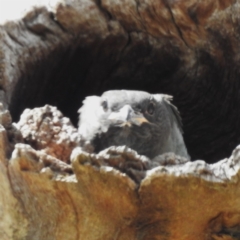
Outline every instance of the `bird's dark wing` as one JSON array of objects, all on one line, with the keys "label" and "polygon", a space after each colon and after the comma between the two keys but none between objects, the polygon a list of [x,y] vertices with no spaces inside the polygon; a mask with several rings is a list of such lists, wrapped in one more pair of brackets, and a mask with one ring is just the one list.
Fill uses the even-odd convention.
[{"label": "bird's dark wing", "polygon": [[171,102],[173,98],[173,97],[169,95],[161,94],[163,95],[163,99],[166,105],[170,112],[172,112],[181,133],[183,133],[183,131],[182,120],[179,112],[177,108],[177,107],[174,106]]},{"label": "bird's dark wing", "polygon": [[153,96],[159,103],[164,105],[167,111],[168,119],[170,119],[171,123],[170,133],[169,137],[166,141],[166,149],[163,149],[163,152],[173,152],[177,155],[179,155],[188,158],[186,159],[190,159],[190,157],[187,152],[187,151],[182,134],[183,132],[182,127],[182,123],[180,115],[176,107],[172,104],[171,103],[172,97],[168,95],[162,94],[157,94]]}]

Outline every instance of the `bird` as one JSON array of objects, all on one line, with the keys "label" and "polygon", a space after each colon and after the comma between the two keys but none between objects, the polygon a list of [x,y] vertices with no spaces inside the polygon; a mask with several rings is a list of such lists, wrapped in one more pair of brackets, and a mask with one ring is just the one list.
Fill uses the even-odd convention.
[{"label": "bird", "polygon": [[136,151],[138,154],[146,156],[151,159],[159,155],[170,152],[188,159],[190,158],[185,145],[182,134],[183,134],[181,117],[176,107],[171,103],[172,96],[164,94],[151,94],[147,92],[134,90],[110,90],[105,92],[100,96],[89,96],[84,99],[82,107],[78,110],[79,116],[78,131],[81,138],[81,142],[90,145],[93,152],[97,153],[111,146],[126,146]]}]

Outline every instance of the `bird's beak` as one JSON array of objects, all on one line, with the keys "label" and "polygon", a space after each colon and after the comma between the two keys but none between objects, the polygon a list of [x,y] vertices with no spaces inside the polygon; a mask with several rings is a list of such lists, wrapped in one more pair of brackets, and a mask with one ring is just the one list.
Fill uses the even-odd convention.
[{"label": "bird's beak", "polygon": [[141,126],[143,123],[149,123],[149,121],[140,113],[135,113],[131,107],[132,106],[126,105],[125,106],[121,108],[118,112],[115,112],[111,113],[108,119],[111,121],[112,125],[119,126],[121,127],[126,126],[130,127],[133,125]]},{"label": "bird's beak", "polygon": [[139,126],[143,124],[144,123],[149,123],[149,121],[143,116],[141,115],[143,114],[137,115],[134,114],[131,118],[130,116],[129,122],[135,125]]}]

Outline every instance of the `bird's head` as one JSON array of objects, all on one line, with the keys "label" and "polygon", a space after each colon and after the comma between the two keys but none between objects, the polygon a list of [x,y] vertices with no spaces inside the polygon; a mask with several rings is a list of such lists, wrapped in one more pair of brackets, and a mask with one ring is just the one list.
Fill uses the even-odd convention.
[{"label": "bird's head", "polygon": [[136,126],[140,127],[144,124],[150,124],[154,114],[155,108],[156,103],[152,100],[150,100],[150,96],[146,93],[142,92],[142,94],[138,94],[134,91],[108,91],[103,94],[101,98],[101,105],[103,109],[105,118],[102,120],[106,122],[104,123],[110,127],[130,128]]},{"label": "bird's head", "polygon": [[[138,127],[150,125],[153,127],[155,125],[163,127],[166,125],[170,125],[174,117],[177,117],[178,124],[179,124],[181,128],[181,121],[178,113],[176,108],[170,103],[171,97],[167,95],[161,94],[150,94],[146,92],[140,91],[113,90],[104,93],[100,98],[100,108],[102,108],[102,123],[110,127],[133,127],[138,126]],[[175,114],[169,114],[169,111],[173,112]]]}]

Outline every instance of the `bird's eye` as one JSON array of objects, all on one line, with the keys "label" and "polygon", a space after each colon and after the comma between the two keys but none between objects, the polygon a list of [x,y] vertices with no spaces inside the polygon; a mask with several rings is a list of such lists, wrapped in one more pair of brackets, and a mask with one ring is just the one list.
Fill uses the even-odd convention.
[{"label": "bird's eye", "polygon": [[106,100],[104,100],[101,104],[102,106],[104,111],[107,111],[108,109],[108,104]]},{"label": "bird's eye", "polygon": [[155,104],[152,102],[150,102],[147,109],[148,114],[153,115],[153,114],[155,110]]}]

